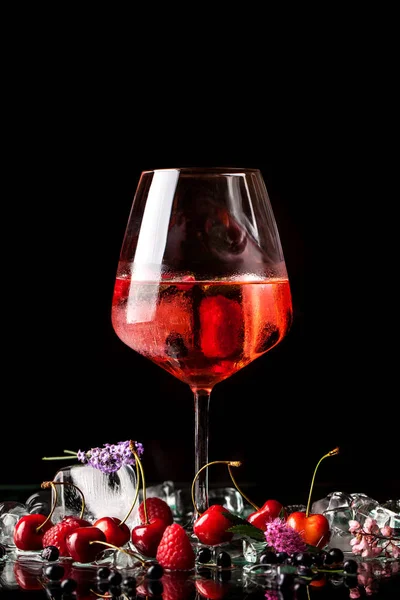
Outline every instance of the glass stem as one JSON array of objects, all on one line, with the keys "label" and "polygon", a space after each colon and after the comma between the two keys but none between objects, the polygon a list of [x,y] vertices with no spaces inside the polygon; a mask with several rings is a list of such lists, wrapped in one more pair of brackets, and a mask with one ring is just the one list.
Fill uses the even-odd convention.
[{"label": "glass stem", "polygon": [[[195,414],[195,473],[197,473],[202,467],[208,463],[208,448],[209,426],[209,408],[211,389],[193,389]],[[195,483],[194,494],[195,501],[200,513],[194,514],[194,520],[208,508],[208,469],[204,469],[199,475]]]}]

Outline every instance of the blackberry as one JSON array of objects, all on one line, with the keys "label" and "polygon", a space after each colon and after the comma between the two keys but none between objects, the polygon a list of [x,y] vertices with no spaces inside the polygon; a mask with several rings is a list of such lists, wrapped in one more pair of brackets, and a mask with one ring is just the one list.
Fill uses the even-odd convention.
[{"label": "blackberry", "polygon": [[59,564],[54,564],[46,567],[45,571],[45,575],[49,580],[54,581],[60,581],[63,576],[65,571],[63,566]]},{"label": "blackberry", "polygon": [[108,580],[104,579],[100,579],[102,580],[98,580],[96,585],[97,589],[100,594],[104,594],[109,591],[110,584],[109,584]]},{"label": "blackberry", "polygon": [[163,567],[159,564],[152,564],[147,570],[146,575],[145,575],[147,579],[152,580],[158,580],[163,576],[164,572],[164,571]]},{"label": "blackberry", "polygon": [[67,579],[62,580],[60,585],[62,593],[65,594],[70,594],[76,590],[77,588],[77,581],[71,578],[67,578]]},{"label": "blackberry", "polygon": [[288,553],[284,551],[281,551],[276,553],[276,562],[280,564],[285,563],[288,558]]},{"label": "blackberry", "polygon": [[329,566],[333,564],[334,560],[331,554],[329,553],[325,553],[325,554],[323,557],[323,565],[325,566]]},{"label": "blackberry", "polygon": [[293,557],[294,563],[294,564],[298,565],[311,566],[313,563],[313,558],[310,553],[304,552],[299,552]]},{"label": "blackberry", "polygon": [[325,559],[327,555],[327,552],[323,550],[322,550],[317,553],[313,555],[313,562],[315,565],[320,567],[325,564]]},{"label": "blackberry", "polygon": [[337,548],[333,548],[328,551],[328,554],[331,558],[333,563],[342,563],[344,559],[344,555],[341,549]]},{"label": "blackberry", "polygon": [[113,598],[118,598],[121,596],[122,592],[120,585],[110,585],[108,590],[112,597]]},{"label": "blackberry", "polygon": [[294,582],[294,578],[293,574],[289,573],[279,573],[276,580],[278,587],[286,589],[294,587],[293,586]]},{"label": "blackberry", "polygon": [[344,570],[346,574],[356,574],[358,569],[358,564],[355,560],[351,559],[347,559],[343,564],[343,570]]},{"label": "blackberry", "polygon": [[278,562],[276,553],[270,550],[265,550],[259,557],[258,562],[261,564],[275,564]]},{"label": "blackberry", "polygon": [[357,574],[353,574],[345,573],[344,575],[343,582],[344,586],[350,589],[354,588],[358,586],[358,579],[356,575]]},{"label": "blackberry", "polygon": [[122,582],[121,586],[124,593],[129,596],[133,596],[135,594],[136,590],[136,578],[133,576],[127,576]]},{"label": "blackberry", "polygon": [[98,568],[96,574],[97,578],[103,580],[108,579],[109,576],[111,572],[109,568],[105,566]]},{"label": "blackberry", "polygon": [[110,588],[110,592],[112,586],[119,586],[122,581],[122,576],[120,572],[118,571],[112,571],[108,577],[108,581]]},{"label": "blackberry", "polygon": [[224,551],[220,551],[217,556],[216,563],[218,567],[226,568],[230,567],[232,563],[231,558],[231,557],[228,553]]},{"label": "blackberry", "polygon": [[147,589],[150,594],[157,597],[162,595],[163,591],[163,586],[162,582],[158,579],[153,579],[155,580],[149,580],[147,585]]},{"label": "blackberry", "polygon": [[210,562],[212,555],[211,550],[206,547],[202,547],[198,552],[197,557],[197,561],[203,564]]},{"label": "blackberry", "polygon": [[55,546],[49,545],[51,546],[47,546],[42,550],[41,555],[42,559],[48,561],[52,562],[53,561],[57,561],[59,557],[59,549]]}]

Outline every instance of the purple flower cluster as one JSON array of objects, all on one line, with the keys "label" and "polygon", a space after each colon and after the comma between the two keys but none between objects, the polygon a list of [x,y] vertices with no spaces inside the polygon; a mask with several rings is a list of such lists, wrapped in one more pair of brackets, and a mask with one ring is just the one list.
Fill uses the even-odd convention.
[{"label": "purple flower cluster", "polygon": [[295,552],[303,552],[307,548],[305,543],[298,532],[288,525],[287,525],[283,519],[276,518],[266,524],[265,536],[267,544],[277,552],[287,552],[289,555]]},{"label": "purple flower cluster", "polygon": [[[77,459],[84,464],[88,464],[106,474],[109,474],[118,471],[124,465],[136,465],[136,460],[130,448],[132,442],[128,440],[117,444],[105,444],[101,447],[92,448],[86,452],[79,450],[77,454]],[[134,441],[132,443],[139,458],[143,455],[144,449],[141,443]]]}]

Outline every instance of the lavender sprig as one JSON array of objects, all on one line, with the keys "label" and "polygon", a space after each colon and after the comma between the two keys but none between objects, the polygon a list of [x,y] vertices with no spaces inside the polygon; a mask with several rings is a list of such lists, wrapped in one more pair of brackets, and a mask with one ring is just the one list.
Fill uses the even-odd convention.
[{"label": "lavender sprig", "polygon": [[[69,456],[53,457],[43,457],[43,460],[52,460],[71,459],[74,455],[79,462],[90,465],[106,474],[109,474],[118,471],[123,465],[136,465],[136,460],[130,448],[131,441],[129,440],[113,444],[106,443],[101,447],[95,447],[85,451],[80,450],[76,453],[68,450],[63,451]],[[140,459],[144,452],[144,448],[142,443],[134,441],[134,448]]]},{"label": "lavender sprig", "polygon": [[[92,466],[107,474],[118,471],[124,465],[136,465],[136,460],[130,449],[130,439],[116,444],[105,444],[101,447],[92,448],[86,452],[79,450],[77,454],[77,459],[81,462]],[[134,442],[135,449],[139,457],[143,456],[144,449],[142,443]]]}]

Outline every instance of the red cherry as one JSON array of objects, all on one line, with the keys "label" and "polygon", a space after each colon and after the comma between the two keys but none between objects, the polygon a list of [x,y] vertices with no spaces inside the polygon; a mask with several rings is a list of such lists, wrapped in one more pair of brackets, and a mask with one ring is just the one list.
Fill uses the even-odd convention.
[{"label": "red cherry", "polygon": [[287,518],[286,523],[299,533],[306,544],[312,545],[321,549],[328,543],[331,535],[329,523],[327,519],[324,515],[318,513],[312,514],[309,511],[311,503],[312,492],[317,471],[320,464],[325,458],[339,454],[339,447],[337,447],[321,457],[315,468],[312,479],[310,489],[306,511],[292,512]]},{"label": "red cherry", "polygon": [[317,513],[306,516],[306,512],[293,512],[287,518],[286,523],[300,534],[305,543],[315,546],[321,549],[328,543],[330,536],[330,528],[328,520],[324,515]]},{"label": "red cherry", "polygon": [[[45,532],[53,526],[52,520],[47,520],[47,516],[40,514],[29,514],[22,517],[16,524],[14,530],[14,541],[15,545],[18,549],[27,551],[34,550],[40,550],[43,548],[42,539]],[[44,526],[37,530],[42,524]]]},{"label": "red cherry", "polygon": [[89,563],[94,561],[98,553],[105,549],[105,548],[102,544],[90,543],[95,541],[106,542],[106,537],[102,530],[94,526],[78,528],[66,538],[67,547],[70,555],[74,561],[84,563]]},{"label": "red cherry", "polygon": [[41,583],[40,578],[42,571],[42,566],[40,563],[39,567],[32,562],[28,562],[24,564],[17,560],[15,561],[13,569],[16,582],[22,590],[43,590],[43,587]]},{"label": "red cherry", "polygon": [[194,523],[193,530],[200,542],[207,545],[215,545],[232,539],[234,533],[226,531],[234,524],[222,513],[227,513],[229,512],[224,506],[215,504],[209,507]]},{"label": "red cherry", "polygon": [[262,507],[257,511],[252,513],[247,517],[247,521],[256,527],[264,531],[266,530],[266,524],[270,521],[278,517],[283,507],[281,503],[275,500],[270,500],[266,501]]},{"label": "red cherry", "polygon": [[138,525],[132,529],[131,536],[132,543],[133,543],[137,550],[147,557],[156,557],[157,549],[164,532],[168,525],[161,519],[156,518],[154,519],[150,519],[150,523]]},{"label": "red cherry", "polygon": [[[93,568],[83,568],[81,567],[75,568],[72,566],[71,570],[67,577],[75,580],[77,584],[77,588],[75,592],[76,596],[72,595],[75,600],[83,600],[85,597],[89,600],[96,600],[96,596],[92,593],[94,585]],[[105,550],[106,548],[103,546]]]},{"label": "red cherry", "polygon": [[214,579],[202,580],[200,579],[195,581],[196,590],[201,596],[210,600],[219,600],[225,596],[229,590],[230,587],[229,584],[222,582],[212,580]]},{"label": "red cherry", "polygon": [[92,526],[97,527],[102,530],[105,535],[107,542],[116,546],[121,547],[125,545],[129,541],[130,537],[130,531],[129,527],[125,523],[120,526],[121,520],[115,517],[102,517],[96,521]]}]

